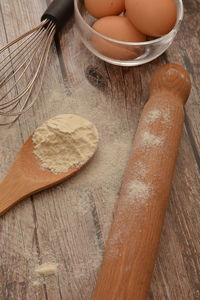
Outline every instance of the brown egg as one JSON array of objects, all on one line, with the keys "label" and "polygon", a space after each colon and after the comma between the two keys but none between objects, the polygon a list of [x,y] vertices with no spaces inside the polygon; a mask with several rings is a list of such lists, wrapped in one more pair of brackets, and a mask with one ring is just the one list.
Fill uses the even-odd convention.
[{"label": "brown egg", "polygon": [[111,15],[117,15],[121,13],[124,10],[125,6],[125,0],[84,0],[86,9],[87,9],[90,14],[96,18],[99,18]]},{"label": "brown egg", "polygon": [[145,34],[150,36],[157,37],[164,35],[170,32],[173,28],[176,22],[177,13],[176,6],[174,0],[125,0],[126,14],[130,20],[137,29]]},{"label": "brown egg", "polygon": [[[126,17],[122,16],[109,16],[100,19],[96,21],[93,25],[93,29],[102,34],[108,37],[119,41],[134,42],[144,42],[146,39],[145,35],[139,32],[131,23]],[[111,42],[104,39],[96,35],[93,35],[92,41],[95,48],[101,53],[106,56],[117,59],[122,60],[127,60],[135,58],[141,54],[144,48],[140,46],[134,48],[133,46],[127,46]]]}]

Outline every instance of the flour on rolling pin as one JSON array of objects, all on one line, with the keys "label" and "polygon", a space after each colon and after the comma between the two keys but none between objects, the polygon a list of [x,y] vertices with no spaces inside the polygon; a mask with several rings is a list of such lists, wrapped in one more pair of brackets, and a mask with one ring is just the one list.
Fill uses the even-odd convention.
[{"label": "flour on rolling pin", "polygon": [[[136,137],[134,147],[134,151],[143,150],[145,147],[145,151],[148,151],[149,148],[157,150],[162,146],[165,141],[165,136],[163,131],[158,136],[149,131],[149,126],[154,124],[154,123],[158,122],[168,127],[171,126],[172,117],[168,108],[165,109],[153,109],[148,112],[143,119],[142,125],[140,129],[140,134]],[[127,185],[127,200],[129,203],[133,203],[137,202],[138,204],[142,204],[152,196],[154,192],[153,184],[144,182],[143,179],[148,173],[148,166],[141,162],[136,162],[133,168],[133,174],[135,179]]]},{"label": "flour on rolling pin", "polygon": [[143,202],[151,196],[152,196],[153,192],[153,186],[152,188],[151,184],[142,182],[142,181],[136,179],[128,184],[127,189],[127,200],[131,203],[136,201],[141,203],[142,202]]},{"label": "flour on rolling pin", "polygon": [[136,147],[158,147],[163,145],[165,136],[164,137],[164,132],[162,132],[158,135],[156,135],[152,132],[149,131],[149,127],[150,125],[154,125],[154,123],[158,122],[165,127],[171,127],[172,117],[168,108],[166,107],[167,108],[154,109],[150,110],[141,121],[143,121],[142,126],[139,137],[135,143]]},{"label": "flour on rolling pin", "polygon": [[162,145],[164,140],[164,136],[157,136],[147,130],[144,130],[141,134],[139,138],[138,137],[138,142],[137,147],[158,147]]},{"label": "flour on rolling pin", "polygon": [[171,116],[170,112],[168,108],[164,108],[166,109],[154,109],[148,112],[145,118],[146,125],[147,124],[151,124],[159,119],[161,122],[162,123],[166,125],[171,126]]}]

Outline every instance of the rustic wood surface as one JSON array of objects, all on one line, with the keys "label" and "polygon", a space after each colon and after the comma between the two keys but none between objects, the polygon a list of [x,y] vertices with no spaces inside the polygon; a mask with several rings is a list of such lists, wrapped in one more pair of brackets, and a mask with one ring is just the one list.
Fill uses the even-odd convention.
[{"label": "rustic wood surface", "polygon": [[[6,300],[61,300],[90,300],[109,229],[123,174],[129,155],[131,144],[143,106],[147,99],[149,79],[153,71],[165,62],[174,62],[185,66],[191,75],[193,87],[186,109],[186,118],[169,205],[167,212],[149,298],[151,300],[200,300],[200,268],[199,264],[200,250],[200,218],[200,182],[199,178],[200,166],[200,106],[199,102],[200,70],[200,44],[199,40],[200,32],[200,0],[184,0],[185,16],[183,24],[173,44],[165,54],[151,63],[137,68],[121,68],[107,64],[96,58],[85,49],[78,38],[72,18],[57,40],[50,53],[50,61],[42,91],[37,102],[29,112],[21,117],[14,125],[0,128],[0,179],[3,179],[12,163],[17,152],[28,137],[45,120],[59,113],[77,113],[93,121],[99,130],[101,140],[97,154],[84,170],[63,184],[25,200],[0,218],[0,300]],[[46,9],[48,0],[18,0],[14,1],[0,0],[0,47],[39,22],[40,14]],[[57,275],[46,277],[37,275],[35,270],[38,265],[45,262],[60,264]]]}]

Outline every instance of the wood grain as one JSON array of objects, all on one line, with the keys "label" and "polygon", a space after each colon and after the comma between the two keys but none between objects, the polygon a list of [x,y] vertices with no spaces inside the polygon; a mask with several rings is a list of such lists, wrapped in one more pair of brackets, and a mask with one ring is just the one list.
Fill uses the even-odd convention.
[{"label": "wood grain", "polygon": [[[200,300],[199,278],[200,268],[198,258],[200,254],[199,235],[200,223],[199,219],[200,209],[199,199],[200,193],[200,182],[199,178],[200,166],[200,136],[199,132],[200,112],[199,96],[200,76],[199,35],[200,21],[199,16],[200,2],[196,0],[185,0],[185,19],[176,40],[165,54],[150,64],[135,68],[121,68],[106,64],[96,58],[83,47],[77,36],[72,19],[56,40],[56,47],[52,47],[48,69],[42,91],[37,102],[32,109],[11,127],[0,128],[0,178],[3,179],[12,163],[17,152],[25,141],[33,132],[35,128],[51,117],[64,112],[78,113],[95,123],[100,133],[101,141],[98,154],[85,169],[65,183],[22,202],[0,219],[0,300],[7,300],[52,300],[89,300],[95,285],[98,270],[113,215],[115,202],[118,196],[122,177],[130,152],[132,137],[135,132],[142,109],[148,97],[147,87],[151,74],[162,64],[171,61],[185,66],[192,75],[193,90],[186,108],[186,120],[168,209],[162,236],[149,299],[154,300]],[[1,0],[0,5],[0,45],[2,46],[7,42],[39,22],[40,17],[47,6],[46,0],[18,1]],[[46,278],[37,278],[34,271],[37,265],[47,261],[60,263],[58,275]]]}]

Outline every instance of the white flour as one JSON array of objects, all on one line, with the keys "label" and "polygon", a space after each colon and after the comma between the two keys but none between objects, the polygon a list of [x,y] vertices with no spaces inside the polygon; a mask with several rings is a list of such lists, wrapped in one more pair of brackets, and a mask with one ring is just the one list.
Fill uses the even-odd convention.
[{"label": "white flour", "polygon": [[146,130],[147,131],[142,131],[139,138],[140,139],[139,142],[138,146],[145,147],[158,147],[162,145],[164,141],[164,140],[163,136],[157,136],[153,134]]},{"label": "white flour", "polygon": [[58,264],[54,263],[43,263],[42,265],[38,266],[35,270],[35,272],[41,275],[47,276],[56,274],[58,270]]},{"label": "white flour", "polygon": [[152,196],[153,190],[150,184],[147,184],[139,180],[135,180],[130,183],[129,184],[127,188],[128,195],[128,199],[130,203],[134,202],[133,203],[138,201],[141,204]]},{"label": "white flour", "polygon": [[47,168],[56,173],[63,172],[67,172],[71,168],[76,167],[87,162],[88,159],[92,157],[96,150],[98,142],[98,134],[95,126],[91,122],[76,115],[70,114],[62,114],[64,115],[59,115],[47,121],[40,127],[34,132],[33,138],[34,148],[34,152],[41,162],[42,167]]},{"label": "white flour", "polygon": [[150,124],[152,124],[158,120],[163,124],[166,126],[171,127],[172,122],[171,113],[170,115],[170,110],[167,108],[160,108],[158,109],[151,110],[146,114],[145,119],[145,123],[149,125]]}]

